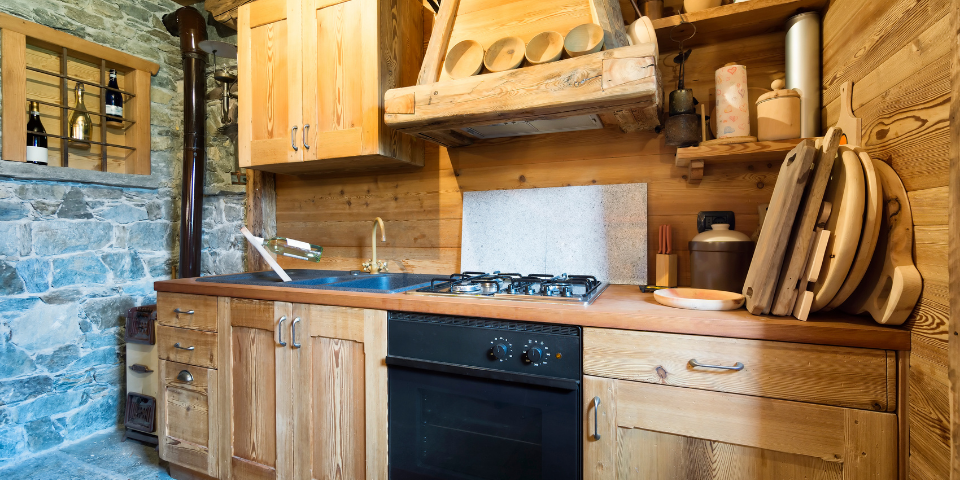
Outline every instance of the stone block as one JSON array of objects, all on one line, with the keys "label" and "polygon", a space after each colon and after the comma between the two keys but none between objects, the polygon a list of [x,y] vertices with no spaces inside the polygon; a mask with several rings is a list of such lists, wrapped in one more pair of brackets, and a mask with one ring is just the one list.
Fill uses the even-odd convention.
[{"label": "stone block", "polygon": [[32,242],[31,225],[28,223],[24,223],[19,226],[20,252],[20,256],[29,256],[32,252]]},{"label": "stone block", "polygon": [[18,262],[16,269],[25,286],[28,293],[41,293],[47,291],[50,287],[51,264],[49,260],[44,258],[31,258]]},{"label": "stone block", "polygon": [[19,403],[11,406],[9,420],[14,423],[22,424],[46,417],[55,416],[69,412],[87,403],[84,390],[69,390],[69,391],[45,394],[31,400]]},{"label": "stone block", "polygon": [[123,197],[123,190],[118,188],[87,188],[83,191],[87,198],[104,200],[119,199]]},{"label": "stone block", "polygon": [[79,328],[78,308],[76,304],[60,305],[50,305],[42,303],[38,303],[23,315],[9,322],[11,333],[11,342],[22,348],[35,352],[50,350],[61,346],[78,342],[82,334]]},{"label": "stone block", "polygon": [[148,257],[144,259],[151,276],[155,278],[169,278],[172,270],[172,259],[168,256],[154,256],[152,257]]},{"label": "stone block", "polygon": [[136,280],[145,277],[145,269],[142,261],[135,251],[125,251],[121,252],[112,252],[101,255],[101,259],[113,273],[115,280],[126,281]]},{"label": "stone block", "polygon": [[41,200],[36,200],[30,203],[34,210],[39,216],[48,217],[55,215],[61,204],[61,201]]},{"label": "stone block", "polygon": [[17,190],[17,196],[25,200],[62,200],[68,189],[69,188],[61,185],[38,183],[32,183],[20,185]]},{"label": "stone block", "polygon": [[81,341],[81,345],[85,348],[92,349],[108,346],[118,346],[123,344],[123,338],[119,328],[113,328],[95,332],[89,332],[84,335]]},{"label": "stone block", "polygon": [[14,264],[10,262],[0,262],[0,295],[15,295],[25,292],[25,284],[18,274]]},{"label": "stone block", "polygon": [[34,362],[27,353],[16,345],[9,342],[4,342],[0,344],[0,356],[3,360],[0,364],[0,378],[10,378],[28,374],[36,370],[36,366]]},{"label": "stone block", "polygon": [[0,221],[8,221],[19,220],[28,217],[28,209],[19,201],[14,200],[12,201],[0,201]]},{"label": "stone block", "polygon": [[89,368],[106,365],[115,365],[119,364],[117,347],[102,347],[85,354],[67,367],[71,371],[76,371],[85,370]]},{"label": "stone block", "polygon": [[13,427],[0,429],[0,460],[9,460],[17,457],[27,451],[27,445],[24,431],[22,426],[11,426]]},{"label": "stone block", "polygon": [[119,204],[105,209],[96,215],[105,220],[122,224],[126,224],[148,219],[148,215],[145,209],[136,207],[126,204]]},{"label": "stone block", "polygon": [[12,222],[2,222],[0,225],[0,257],[7,256],[5,257],[17,256],[20,251],[20,241],[19,237],[20,225]]},{"label": "stone block", "polygon": [[50,376],[42,375],[28,377],[5,380],[0,381],[0,405],[7,405],[28,400],[53,391],[54,381]]},{"label": "stone block", "polygon": [[119,388],[114,388],[112,392],[95,400],[66,416],[67,439],[72,441],[86,437],[101,430],[116,426],[120,417],[121,407]]},{"label": "stone block", "polygon": [[53,258],[53,274],[52,287],[57,288],[71,285],[104,284],[107,280],[107,267],[95,254],[87,252],[62,258]]},{"label": "stone block", "polygon": [[47,304],[56,304],[60,305],[73,303],[90,295],[82,289],[78,288],[65,288],[56,290],[41,296],[42,301]]},{"label": "stone block", "polygon": [[50,353],[38,354],[35,358],[36,364],[41,367],[52,373],[56,373],[62,370],[79,359],[81,354],[80,349],[76,344],[69,344],[59,347]]},{"label": "stone block", "polygon": [[98,221],[74,221],[54,220],[56,221],[36,222],[32,224],[32,236],[34,244],[33,250],[40,255],[58,255],[75,252],[100,249],[110,244],[113,236],[113,226],[107,223]]},{"label": "stone block", "polygon": [[63,443],[65,434],[63,422],[55,422],[49,417],[26,423],[24,427],[27,439],[28,449],[32,452],[37,452],[49,449]]},{"label": "stone block", "polygon": [[89,219],[93,218],[81,189],[74,187],[68,191],[56,213],[57,217],[65,219]]},{"label": "stone block", "polygon": [[91,299],[83,303],[81,307],[86,319],[100,330],[115,328],[125,324],[125,317],[127,310],[136,306],[133,298],[126,296],[115,296],[111,297]]},{"label": "stone block", "polygon": [[0,297],[0,315],[8,318],[21,315],[36,305],[40,303],[40,299],[35,297],[17,298],[4,298]]},{"label": "stone block", "polygon": [[127,247],[143,250],[164,251],[168,251],[172,248],[173,240],[173,231],[171,223],[167,222],[137,222],[127,227]]}]

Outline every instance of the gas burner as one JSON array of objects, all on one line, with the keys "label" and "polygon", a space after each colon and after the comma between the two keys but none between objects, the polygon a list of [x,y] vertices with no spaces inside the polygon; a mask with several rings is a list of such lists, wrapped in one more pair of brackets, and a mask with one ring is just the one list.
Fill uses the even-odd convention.
[{"label": "gas burner", "polygon": [[594,276],[560,274],[562,275],[534,274],[524,275],[494,271],[493,273],[477,272],[467,272],[434,279],[429,286],[407,293],[419,295],[450,296],[468,296],[484,298],[537,301],[559,303],[580,303],[588,306],[606,288],[607,284],[599,281]]}]

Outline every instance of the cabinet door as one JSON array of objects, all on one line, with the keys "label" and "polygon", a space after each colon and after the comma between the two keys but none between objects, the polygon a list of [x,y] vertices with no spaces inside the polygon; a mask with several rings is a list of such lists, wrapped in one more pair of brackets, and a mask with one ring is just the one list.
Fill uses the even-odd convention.
[{"label": "cabinet door", "polygon": [[292,479],[293,456],[292,443],[292,387],[289,336],[293,313],[291,304],[239,299],[222,299],[220,307],[221,367],[223,407],[220,468],[223,479]]},{"label": "cabinet door", "polygon": [[584,411],[584,480],[612,479],[771,479],[894,479],[897,474],[897,420],[894,414],[819,405],[733,394],[584,376]]},{"label": "cabinet door", "polygon": [[259,0],[240,7],[238,22],[238,43],[240,55],[238,62],[239,92],[238,106],[239,138],[239,160],[242,168],[302,161],[302,111],[300,107],[302,96],[300,0]]},{"label": "cabinet door", "polygon": [[[367,17],[376,18],[376,0],[303,0],[303,42],[304,72],[303,113],[304,123],[309,125],[307,138],[310,148],[304,150],[305,160],[350,157],[364,153],[362,147],[366,135],[375,140],[377,134],[378,116],[365,124],[364,116],[365,108],[379,114],[379,98],[369,99],[367,92],[376,91],[377,85],[369,82],[377,82],[376,72],[366,72],[363,65],[370,63],[364,55],[378,56],[375,42],[378,25],[364,25]],[[375,9],[361,16],[363,6]],[[374,44],[364,49],[364,41],[370,42],[372,37]]]},{"label": "cabinet door", "polygon": [[218,454],[217,449],[219,438],[217,419],[218,393],[217,370],[209,369],[160,359],[159,364],[159,432],[159,452],[162,459],[214,477],[218,475]]},{"label": "cabinet door", "polygon": [[386,411],[386,312],[349,308],[309,305],[298,305],[296,315],[302,319],[303,333],[297,367],[298,379],[295,383],[294,403],[298,406],[295,423],[297,442],[295,466],[297,479],[387,479]]}]

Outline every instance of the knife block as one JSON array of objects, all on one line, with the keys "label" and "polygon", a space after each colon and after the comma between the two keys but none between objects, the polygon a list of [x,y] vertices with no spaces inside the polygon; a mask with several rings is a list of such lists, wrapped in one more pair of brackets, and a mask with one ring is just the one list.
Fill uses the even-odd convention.
[{"label": "knife block", "polygon": [[678,285],[677,265],[677,254],[657,254],[656,259],[656,286],[675,287]]}]

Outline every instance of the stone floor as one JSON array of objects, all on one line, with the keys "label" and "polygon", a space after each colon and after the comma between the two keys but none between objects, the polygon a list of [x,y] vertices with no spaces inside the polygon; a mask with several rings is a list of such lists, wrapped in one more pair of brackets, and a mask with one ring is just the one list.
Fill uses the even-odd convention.
[{"label": "stone floor", "polygon": [[122,431],[118,430],[95,435],[78,443],[30,459],[13,466],[0,468],[0,479],[9,480],[171,480],[166,469],[166,462],[162,467],[155,448],[133,440],[122,441]]}]

